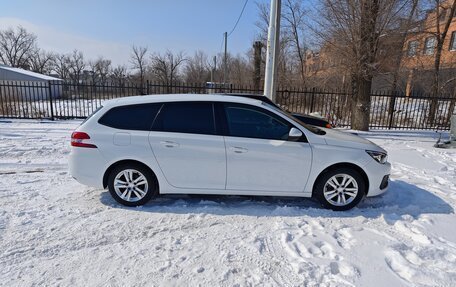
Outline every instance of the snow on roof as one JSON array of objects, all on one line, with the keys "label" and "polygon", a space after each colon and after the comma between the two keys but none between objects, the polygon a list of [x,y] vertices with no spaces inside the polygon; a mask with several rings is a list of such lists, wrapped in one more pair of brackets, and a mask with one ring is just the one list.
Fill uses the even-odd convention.
[{"label": "snow on roof", "polygon": [[21,81],[62,81],[61,79],[37,73],[19,68],[16,68],[4,65],[0,65],[0,80]]}]

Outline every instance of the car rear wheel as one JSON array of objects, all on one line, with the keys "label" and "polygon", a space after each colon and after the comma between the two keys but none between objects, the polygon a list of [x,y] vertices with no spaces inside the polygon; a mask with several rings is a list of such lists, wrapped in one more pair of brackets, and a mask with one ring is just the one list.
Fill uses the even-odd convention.
[{"label": "car rear wheel", "polygon": [[315,186],[314,195],[319,202],[326,208],[338,211],[349,210],[355,206],[365,197],[366,191],[366,184],[363,178],[356,170],[348,168],[337,168],[324,173],[318,180]]},{"label": "car rear wheel", "polygon": [[127,206],[137,206],[145,204],[152,198],[158,196],[158,188],[157,181],[154,174],[152,173],[146,168],[141,165],[131,163],[133,164],[125,164],[114,168],[111,172],[108,181],[108,188],[110,193],[115,200],[120,203]]}]

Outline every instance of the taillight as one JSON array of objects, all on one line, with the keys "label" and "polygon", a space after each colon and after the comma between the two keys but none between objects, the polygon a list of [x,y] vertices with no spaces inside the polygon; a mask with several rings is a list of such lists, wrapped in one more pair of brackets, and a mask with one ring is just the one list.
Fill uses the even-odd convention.
[{"label": "taillight", "polygon": [[328,123],[325,125],[326,128],[331,129],[332,127],[332,125]]},{"label": "taillight", "polygon": [[93,144],[85,143],[84,144],[84,140],[89,140],[90,138],[90,137],[87,133],[81,132],[73,132],[71,136],[71,146],[78,147],[93,148],[97,148],[97,146]]}]

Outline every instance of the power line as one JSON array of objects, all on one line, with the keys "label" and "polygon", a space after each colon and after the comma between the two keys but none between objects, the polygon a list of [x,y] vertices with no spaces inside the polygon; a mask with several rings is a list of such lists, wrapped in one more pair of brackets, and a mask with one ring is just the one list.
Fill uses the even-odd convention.
[{"label": "power line", "polygon": [[220,50],[222,49],[223,44],[225,44],[225,48],[223,62],[224,69],[223,76],[223,81],[224,85],[226,84],[227,76],[227,39],[235,30],[244,12],[246,6],[248,2],[248,0],[245,0],[245,2],[234,26],[230,32],[228,34],[227,32],[223,33],[223,38],[221,43]]},{"label": "power line", "polygon": [[228,34],[229,37],[235,30],[242,16],[246,6],[248,2],[248,0],[246,0],[239,16],[233,28]]}]

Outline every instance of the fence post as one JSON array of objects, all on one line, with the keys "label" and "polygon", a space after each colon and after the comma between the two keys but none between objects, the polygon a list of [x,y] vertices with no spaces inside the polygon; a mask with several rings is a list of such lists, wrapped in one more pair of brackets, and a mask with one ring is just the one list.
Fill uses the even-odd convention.
[{"label": "fence post", "polygon": [[313,86],[311,93],[311,102],[310,113],[312,113],[314,109],[315,95],[316,88],[314,87]]},{"label": "fence post", "polygon": [[392,129],[394,117],[394,110],[396,98],[396,93],[394,92],[390,101],[389,105],[389,118],[388,129]]},{"label": "fence post", "polygon": [[230,83],[230,93],[233,93],[233,85],[234,84]]},{"label": "fence post", "polygon": [[147,95],[151,94],[150,93],[150,91],[149,88],[150,90],[149,86],[150,82],[149,84],[149,80],[147,80],[146,83],[147,86],[146,87]]},{"label": "fence post", "polygon": [[51,81],[48,81],[48,88],[49,96],[50,106],[51,120],[54,121],[54,114],[53,103],[52,94]]}]

